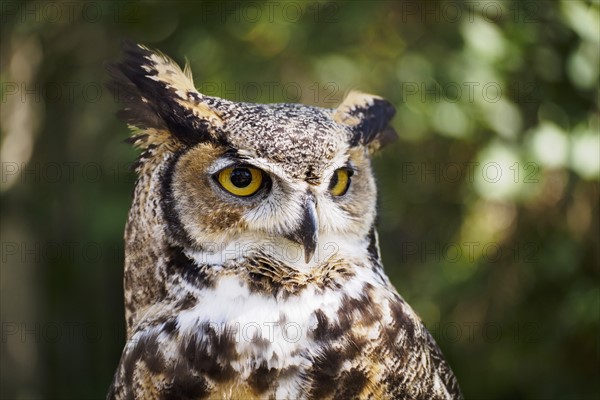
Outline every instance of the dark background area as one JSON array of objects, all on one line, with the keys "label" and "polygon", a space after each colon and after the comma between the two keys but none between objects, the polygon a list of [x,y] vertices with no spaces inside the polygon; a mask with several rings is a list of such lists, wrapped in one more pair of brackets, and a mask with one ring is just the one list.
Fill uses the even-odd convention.
[{"label": "dark background area", "polygon": [[105,88],[104,61],[118,59],[121,39],[128,38],[159,49],[182,64],[188,59],[198,88],[206,94],[253,102],[299,102],[333,108],[351,88],[381,95],[394,103],[399,111],[393,123],[401,138],[374,160],[380,193],[380,238],[385,268],[402,296],[412,305],[435,336],[455,372],[468,399],[584,399],[600,397],[599,182],[600,158],[598,76],[600,35],[599,2],[568,1],[304,2],[116,2],[4,1],[0,2],[1,151],[1,398],[104,398],[125,341],[122,298],[123,230],[135,177],[127,170],[137,153],[123,142],[129,129],[114,116],[119,106]]}]

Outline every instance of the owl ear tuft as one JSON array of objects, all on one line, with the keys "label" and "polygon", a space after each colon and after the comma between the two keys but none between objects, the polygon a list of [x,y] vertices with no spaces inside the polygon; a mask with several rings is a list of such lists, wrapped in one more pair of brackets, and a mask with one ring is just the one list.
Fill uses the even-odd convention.
[{"label": "owl ear tuft", "polygon": [[[111,80],[106,84],[116,99],[125,105],[119,114],[137,133],[133,142],[138,147],[145,148],[152,144],[159,144],[170,140],[172,144],[190,146],[201,142],[214,141],[220,142],[224,140],[220,128],[223,124],[221,114],[215,106],[216,103],[226,101],[202,95],[195,89],[189,67],[182,70],[173,60],[159,52],[153,51],[142,45],[127,41],[123,45],[123,58],[120,62],[107,64],[106,68]],[[143,131],[144,135],[139,135],[139,131]]]},{"label": "owl ear tuft", "polygon": [[371,155],[381,148],[397,140],[397,133],[389,124],[396,111],[393,105],[388,101],[380,97],[356,91],[351,91],[342,102],[333,112],[333,118],[336,122],[350,127],[353,133],[350,142],[350,146],[365,145]]}]

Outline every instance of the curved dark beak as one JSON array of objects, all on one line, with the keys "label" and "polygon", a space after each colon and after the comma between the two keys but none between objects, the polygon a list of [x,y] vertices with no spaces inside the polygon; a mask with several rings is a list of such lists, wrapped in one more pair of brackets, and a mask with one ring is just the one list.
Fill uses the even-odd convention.
[{"label": "curved dark beak", "polygon": [[318,223],[316,211],[316,206],[314,197],[311,195],[307,195],[305,199],[304,212],[301,222],[297,229],[285,236],[290,240],[295,242],[303,246],[305,255],[305,263],[308,263],[313,256],[316,250],[318,235]]}]

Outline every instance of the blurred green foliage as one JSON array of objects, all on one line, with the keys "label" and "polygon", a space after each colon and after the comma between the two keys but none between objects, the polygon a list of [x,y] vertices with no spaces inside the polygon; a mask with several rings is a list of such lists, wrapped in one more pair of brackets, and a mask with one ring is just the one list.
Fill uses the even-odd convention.
[{"label": "blurred green foliage", "polygon": [[0,54],[2,145],[1,227],[2,239],[1,296],[2,323],[1,398],[103,398],[125,342],[122,299],[122,233],[134,180],[128,168],[136,153],[122,142],[128,133],[125,124],[112,116],[119,107],[104,87],[103,62],[119,58],[119,40],[126,37],[159,49],[182,63],[187,56],[199,88],[207,94],[254,102],[300,102],[333,108],[353,88],[387,97],[399,110],[393,123],[401,138],[374,161],[380,189],[380,238],[386,270],[401,294],[416,309],[439,342],[469,399],[598,398],[600,394],[599,184],[600,156],[598,86],[600,15],[598,1],[497,1],[210,2],[8,1],[1,2]]}]

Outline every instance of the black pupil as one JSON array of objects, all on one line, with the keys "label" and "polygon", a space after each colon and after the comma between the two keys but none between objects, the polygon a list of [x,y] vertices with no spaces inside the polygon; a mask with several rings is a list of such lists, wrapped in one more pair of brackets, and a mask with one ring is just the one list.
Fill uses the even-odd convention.
[{"label": "black pupil", "polygon": [[251,183],[252,179],[252,175],[248,168],[237,168],[232,171],[231,175],[230,180],[232,184],[239,188],[245,188]]},{"label": "black pupil", "polygon": [[330,189],[332,189],[337,185],[338,181],[338,176],[340,172],[339,171],[335,171],[335,172],[330,183]]}]

